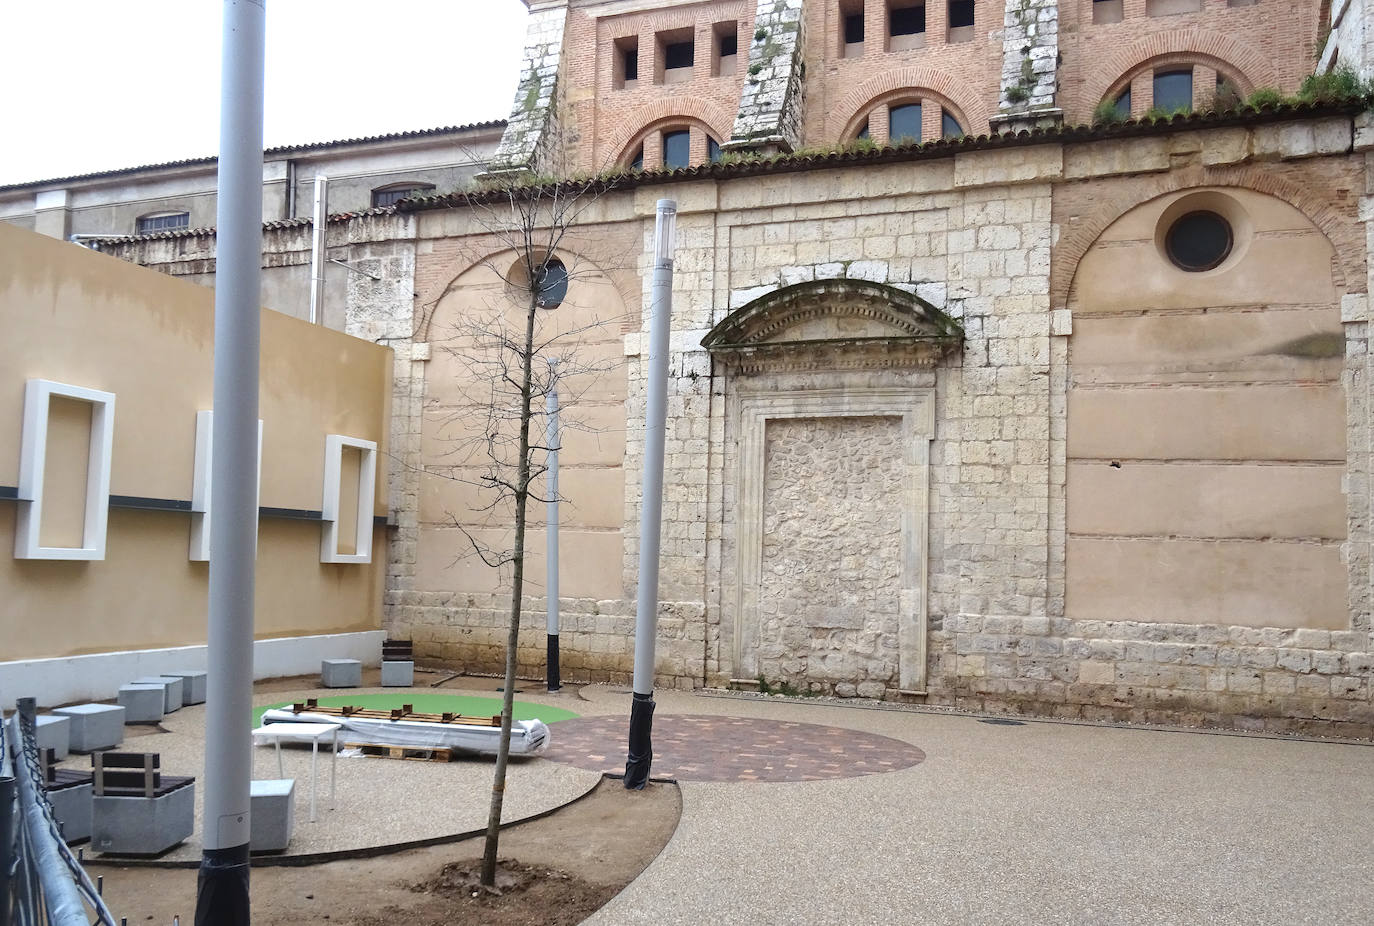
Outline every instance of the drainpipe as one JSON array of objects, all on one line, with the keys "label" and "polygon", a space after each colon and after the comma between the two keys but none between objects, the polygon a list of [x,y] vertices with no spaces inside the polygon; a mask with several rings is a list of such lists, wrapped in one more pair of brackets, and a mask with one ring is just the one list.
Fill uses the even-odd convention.
[{"label": "drainpipe", "polygon": [[313,324],[323,324],[325,290],[325,272],[327,245],[327,221],[328,177],[321,175],[315,177],[312,246],[310,302],[309,322]]},{"label": "drainpipe", "polygon": [[286,164],[286,187],[283,219],[288,220],[295,218],[296,203],[297,165],[295,159],[287,159]]}]

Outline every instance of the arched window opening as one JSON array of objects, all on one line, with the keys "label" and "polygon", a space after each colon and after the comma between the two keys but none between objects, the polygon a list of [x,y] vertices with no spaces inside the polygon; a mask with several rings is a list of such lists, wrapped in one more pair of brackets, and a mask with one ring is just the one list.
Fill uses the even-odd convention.
[{"label": "arched window opening", "polygon": [[1129,84],[1124,91],[1117,97],[1113,104],[1117,115],[1124,120],[1130,118],[1132,105],[1131,92]]},{"label": "arched window opening", "polygon": [[683,129],[663,133],[663,166],[668,169],[689,167],[690,161],[690,130]]},{"label": "arched window opening", "polygon": [[866,119],[861,128],[857,134],[855,139],[869,139],[870,137],[869,121]]},{"label": "arched window opening", "polygon": [[1156,71],[1153,77],[1153,90],[1152,108],[1169,113],[1191,111],[1193,98],[1193,77],[1192,68],[1178,70]]},{"label": "arched window opening", "polygon": [[947,112],[942,112],[942,137],[945,139],[957,139],[963,137],[964,132],[957,120]]},{"label": "arched window opening", "polygon": [[619,163],[631,170],[651,171],[681,169],[719,162],[723,155],[722,143],[708,125],[692,117],[680,117],[652,125],[641,132],[622,151]]},{"label": "arched window opening", "polygon": [[922,107],[920,103],[912,103],[891,107],[889,111],[889,139],[891,144],[918,143],[922,140],[921,135]]}]

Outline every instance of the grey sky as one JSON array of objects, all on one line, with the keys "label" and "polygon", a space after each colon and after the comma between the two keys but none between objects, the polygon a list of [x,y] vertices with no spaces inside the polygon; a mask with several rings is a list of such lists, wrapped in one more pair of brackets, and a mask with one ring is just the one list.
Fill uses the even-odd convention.
[{"label": "grey sky", "polygon": [[[221,0],[0,0],[0,32],[10,37],[0,61],[0,110],[9,135],[0,149],[0,184],[217,154]],[[527,13],[522,0],[267,0],[268,23],[264,138],[267,147],[506,118],[514,96]]]}]

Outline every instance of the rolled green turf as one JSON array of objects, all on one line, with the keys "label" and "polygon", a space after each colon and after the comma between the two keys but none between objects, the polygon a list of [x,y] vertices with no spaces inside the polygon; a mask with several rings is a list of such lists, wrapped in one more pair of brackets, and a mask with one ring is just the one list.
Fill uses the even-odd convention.
[{"label": "rolled green turf", "polygon": [[[503,706],[500,698],[440,694],[410,693],[391,694],[350,694],[317,698],[318,703],[325,706],[355,706],[375,710],[392,710],[411,703],[414,711],[422,713],[437,713],[451,712],[470,716],[485,717],[499,714]],[[547,724],[580,716],[567,710],[516,700],[514,704],[513,718],[517,720],[539,719]],[[254,708],[253,726],[260,726],[263,712],[275,708],[288,708],[295,702],[286,702]]]}]

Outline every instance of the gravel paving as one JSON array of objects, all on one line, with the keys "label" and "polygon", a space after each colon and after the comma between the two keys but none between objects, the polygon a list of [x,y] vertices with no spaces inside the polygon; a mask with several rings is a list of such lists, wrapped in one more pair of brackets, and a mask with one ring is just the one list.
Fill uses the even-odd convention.
[{"label": "gravel paving", "polygon": [[[1374,903],[1374,859],[1367,844],[1374,827],[1374,746],[1038,722],[992,726],[975,717],[759,699],[714,698],[661,690],[655,716],[702,715],[825,725],[893,738],[923,750],[926,761],[897,771],[820,781],[681,781],[682,821],[665,850],[641,876],[588,921],[591,926],[749,922],[756,925],[894,922],[930,924],[1277,924],[1364,921]],[[329,776],[323,763],[320,823],[307,823],[309,749],[292,749],[287,770],[300,781],[292,853],[309,853],[405,841],[475,829],[483,825],[492,766],[480,760],[441,763],[340,759],[337,809],[325,810]],[[511,765],[505,819],[514,820],[559,806],[596,785],[598,773],[540,759]],[[161,751],[166,772],[200,774],[203,708],[192,706],[166,718],[167,732],[126,740],[125,748]],[[590,686],[547,700],[585,716],[629,714],[627,689]],[[271,747],[258,748],[257,775],[276,775]],[[258,704],[298,699],[326,691],[263,693]],[[199,843],[193,839],[167,858],[199,859]],[[491,690],[454,687],[443,690],[491,696]],[[542,693],[520,693],[520,700],[542,701]]]},{"label": "gravel paving", "polygon": [[[362,757],[338,759],[335,808],[329,808],[330,766],[327,748],[319,755],[317,822],[309,822],[310,746],[283,745],[282,753],[286,776],[296,779],[295,824],[287,855],[304,855],[379,846],[458,834],[485,827],[492,784],[493,759],[457,758],[449,763]],[[167,732],[140,732],[129,726],[121,750],[159,753],[164,774],[196,776],[196,832],[179,847],[159,857],[159,861],[200,861],[205,705],[187,706],[165,717],[162,726]],[[542,760],[512,758],[508,771],[502,821],[511,822],[551,810],[591,790],[601,778],[600,774]],[[339,689],[302,689],[298,691],[275,690],[254,696],[255,706],[344,693]],[[254,778],[278,778],[274,745],[254,747]],[[522,692],[518,700],[556,704],[580,712],[580,704],[566,696],[546,701]],[[89,770],[89,756],[71,756],[63,766]],[[405,688],[358,688],[357,693],[404,694]],[[492,691],[445,688],[442,693],[492,696]]]},{"label": "gravel paving", "polygon": [[[972,717],[694,696],[660,691],[656,715],[711,713],[841,726],[904,740],[926,752],[926,762],[899,771],[830,781],[723,783],[682,780],[682,822],[668,846],[646,872],[586,923],[599,926],[723,923],[784,924],[920,923],[925,924],[1238,924],[1364,921],[1374,903],[1374,863],[1368,837],[1374,830],[1374,747],[1035,722],[997,727]],[[627,710],[628,696],[584,688],[598,711]]]}]

